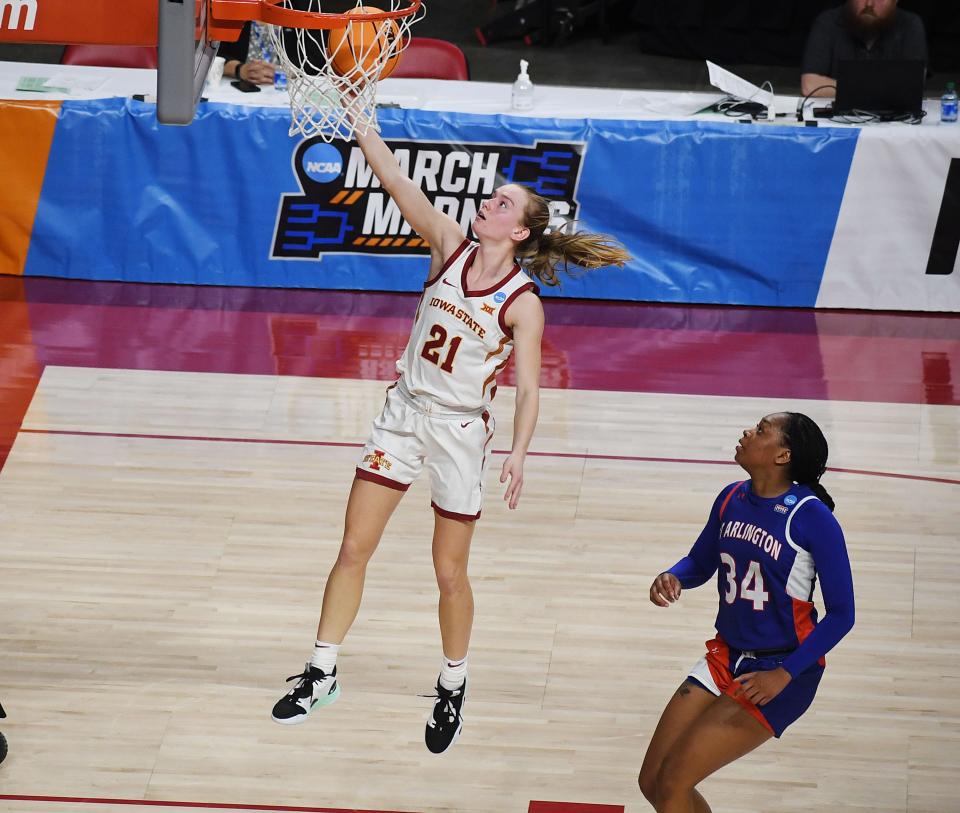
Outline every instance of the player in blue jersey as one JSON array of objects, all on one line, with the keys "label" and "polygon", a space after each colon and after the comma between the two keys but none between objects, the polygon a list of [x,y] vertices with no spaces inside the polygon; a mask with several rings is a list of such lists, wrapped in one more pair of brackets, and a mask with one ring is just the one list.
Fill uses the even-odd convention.
[{"label": "player in blue jersey", "polygon": [[[851,572],[843,534],[832,513],[835,504],[820,482],[827,463],[828,444],[816,423],[803,414],[786,412],[766,416],[753,428],[744,431],[734,457],[750,478],[724,488],[714,502],[708,521],[689,554],[652,581],[649,600],[664,608],[679,599],[683,590],[701,586],[718,573],[719,605],[715,638],[707,642],[707,651],[665,707],[647,751],[639,777],[640,789],[659,813],[707,813],[711,809],[695,786],[723,766],[755,749],[773,736],[777,737],[811,705],[824,669],[824,657],[854,625],[854,598]],[[819,622],[812,600],[818,577],[827,615]]]}]

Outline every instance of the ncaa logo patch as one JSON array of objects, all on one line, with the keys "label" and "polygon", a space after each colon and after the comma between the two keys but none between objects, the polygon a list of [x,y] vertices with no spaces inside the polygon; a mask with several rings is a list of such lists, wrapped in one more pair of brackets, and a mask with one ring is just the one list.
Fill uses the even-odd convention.
[{"label": "ncaa logo patch", "polygon": [[791,494],[784,497],[783,501],[786,506],[792,506],[797,503],[797,497]]},{"label": "ncaa logo patch", "polygon": [[505,293],[501,291],[494,294],[493,298],[494,302],[499,304],[505,301],[506,297]]},{"label": "ncaa logo patch", "polygon": [[312,145],[304,152],[301,159],[303,171],[312,180],[319,183],[329,183],[335,180],[342,174],[343,166],[341,154],[337,148],[329,144],[321,142]]}]

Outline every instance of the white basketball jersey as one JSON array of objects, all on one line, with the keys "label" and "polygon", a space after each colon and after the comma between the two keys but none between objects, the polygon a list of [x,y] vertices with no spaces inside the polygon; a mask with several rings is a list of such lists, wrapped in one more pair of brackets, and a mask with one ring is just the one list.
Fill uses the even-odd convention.
[{"label": "white basketball jersey", "polygon": [[465,239],[437,275],[426,282],[408,344],[396,367],[411,394],[426,396],[440,404],[471,409],[488,406],[496,391],[496,376],[506,364],[513,349],[513,335],[503,319],[507,308],[521,293],[531,290],[539,294],[539,290],[517,263],[503,280],[494,287],[479,291],[470,291],[467,286],[467,274],[476,256],[478,244]]}]

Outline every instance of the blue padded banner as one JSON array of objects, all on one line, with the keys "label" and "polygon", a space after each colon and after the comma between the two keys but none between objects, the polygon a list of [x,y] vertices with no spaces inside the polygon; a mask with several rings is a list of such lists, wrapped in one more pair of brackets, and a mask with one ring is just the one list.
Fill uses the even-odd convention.
[{"label": "blue padded banner", "polygon": [[[623,241],[635,259],[627,267],[579,274],[548,294],[592,298],[813,307],[815,303],[858,137],[858,130],[690,121],[565,120],[385,109],[378,112],[384,138],[435,205],[468,227],[480,203],[500,183],[525,183],[548,198],[557,224],[575,217],[579,228],[608,233]],[[121,99],[64,103],[51,150],[26,267],[30,275],[198,284],[417,291],[426,277],[428,248],[412,233],[368,169],[355,143],[327,144],[288,137],[289,110],[201,103],[195,123],[183,128],[158,126],[153,105]]]}]

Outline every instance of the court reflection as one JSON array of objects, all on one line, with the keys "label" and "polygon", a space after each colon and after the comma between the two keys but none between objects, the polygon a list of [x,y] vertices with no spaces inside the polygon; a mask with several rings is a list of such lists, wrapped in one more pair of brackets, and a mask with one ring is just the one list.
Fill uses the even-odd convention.
[{"label": "court reflection", "polygon": [[[418,300],[417,294],[203,287],[0,277],[0,460],[7,455],[44,365],[390,380],[395,376],[395,362],[405,346]],[[951,315],[821,311],[578,301],[545,299],[547,325],[543,341],[542,385],[551,388],[960,405],[952,374],[960,365],[960,321]],[[512,364],[501,373],[500,384],[515,382]]]}]

